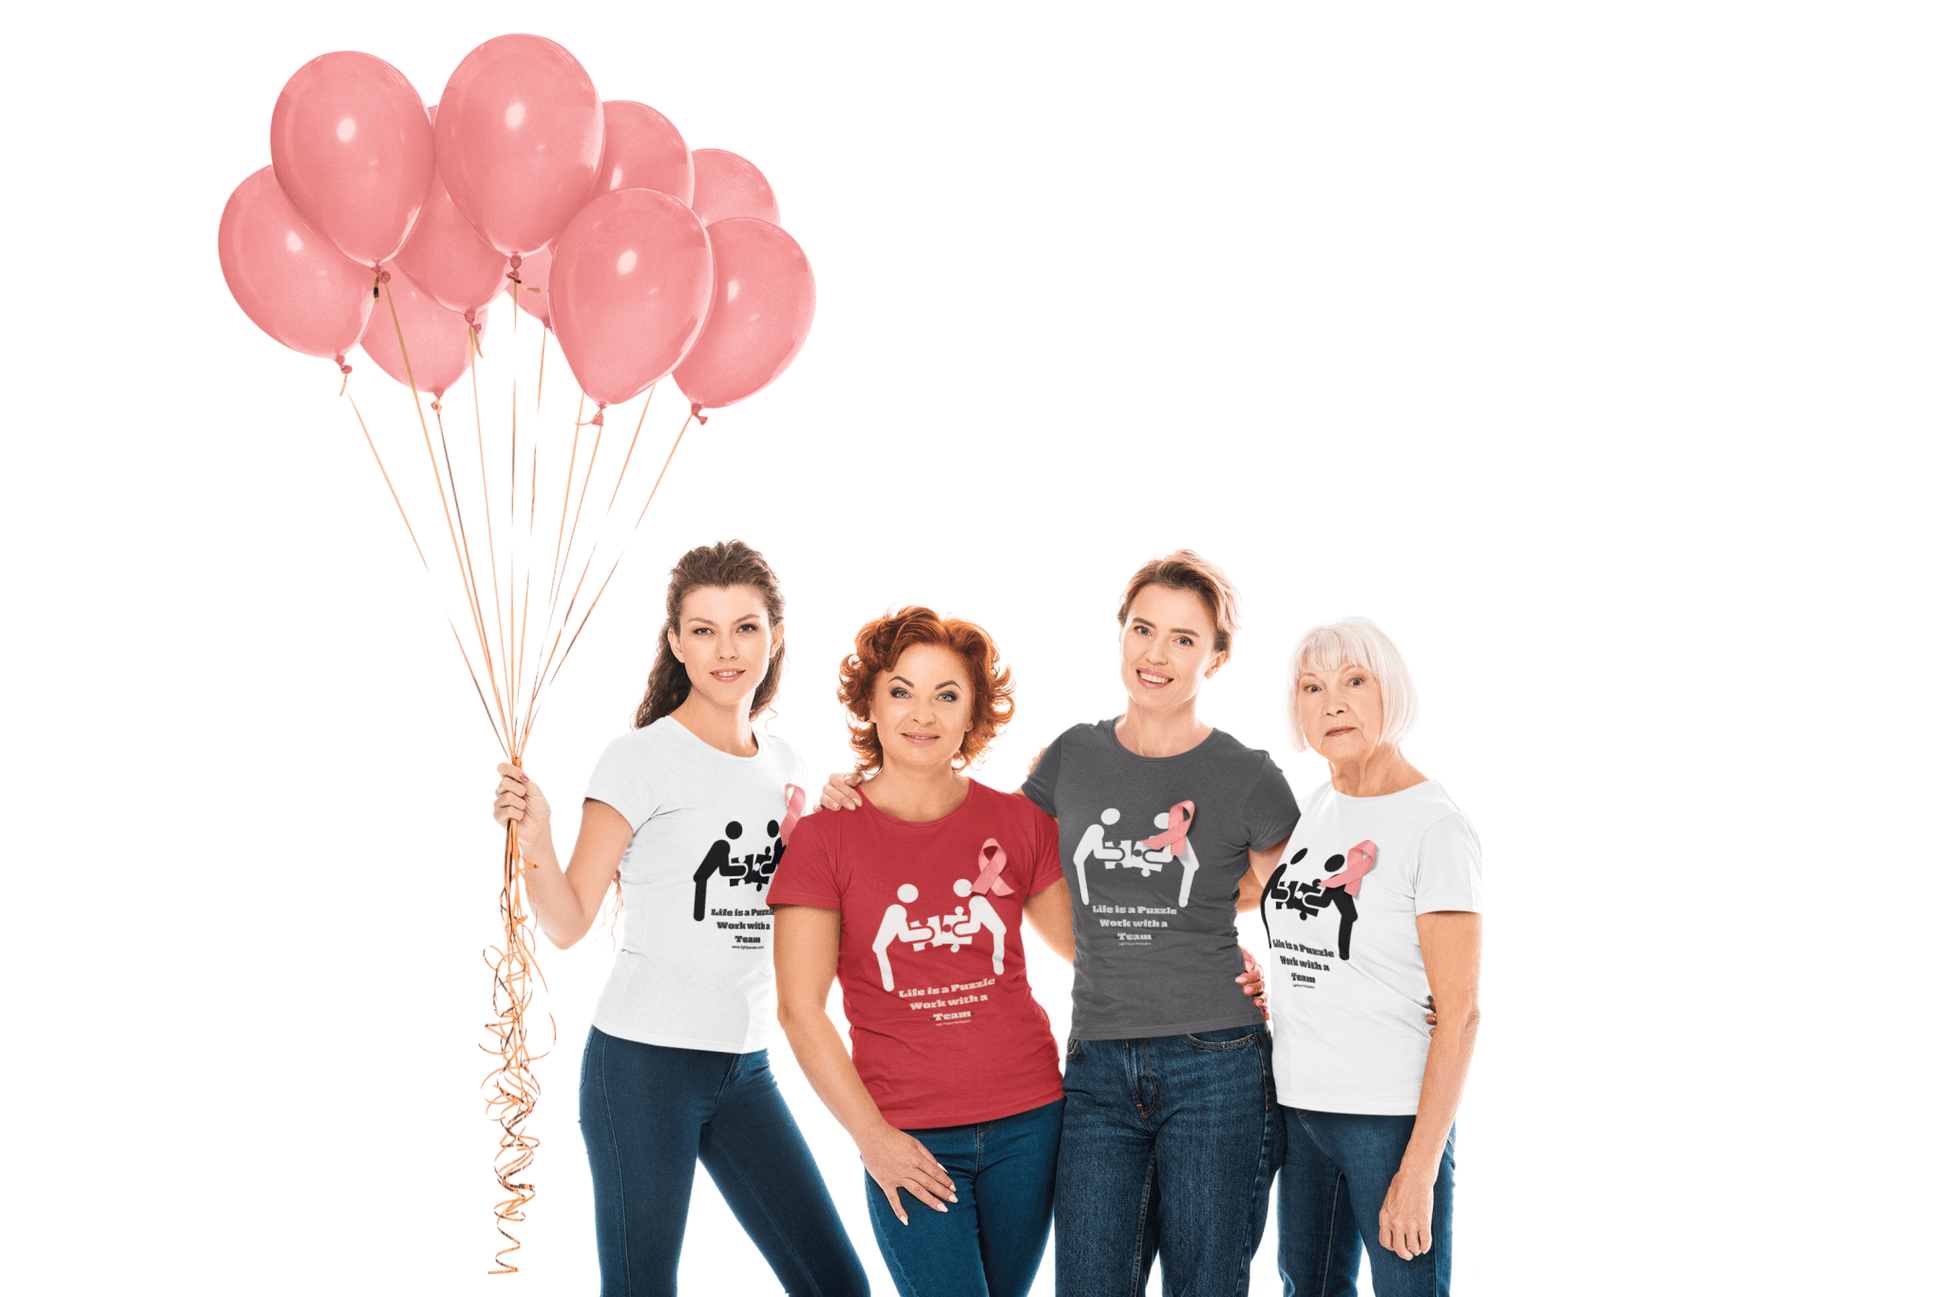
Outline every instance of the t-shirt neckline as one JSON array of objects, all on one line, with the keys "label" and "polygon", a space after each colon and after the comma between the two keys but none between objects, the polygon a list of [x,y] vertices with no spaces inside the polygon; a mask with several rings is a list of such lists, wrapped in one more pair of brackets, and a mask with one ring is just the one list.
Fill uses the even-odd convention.
[{"label": "t-shirt neckline", "polygon": [[859,795],[862,809],[868,810],[881,822],[906,829],[929,829],[947,824],[963,813],[973,801],[977,790],[985,786],[968,775],[969,788],[966,796],[958,806],[944,816],[933,819],[916,821],[899,819],[890,815],[879,808],[859,789]]},{"label": "t-shirt neckline", "polygon": [[1119,753],[1133,760],[1152,762],[1172,761],[1196,755],[1212,743],[1222,731],[1218,727],[1212,726],[1209,734],[1191,748],[1178,753],[1157,757],[1148,756],[1134,752],[1124,745],[1116,732],[1116,724],[1120,717],[1111,717],[1101,722],[1109,739]]},{"label": "t-shirt neckline", "polygon": [[1343,800],[1365,804],[1373,804],[1400,797],[1425,789],[1437,787],[1437,781],[1428,777],[1417,783],[1391,793],[1366,796],[1343,793],[1327,780],[1326,785],[1336,797]]},{"label": "t-shirt neckline", "polygon": [[666,722],[694,745],[724,760],[750,764],[761,761],[766,754],[765,741],[768,736],[763,735],[753,726],[752,737],[758,748],[756,753],[748,757],[724,751],[702,739],[670,713],[658,719],[653,725],[660,725]]}]

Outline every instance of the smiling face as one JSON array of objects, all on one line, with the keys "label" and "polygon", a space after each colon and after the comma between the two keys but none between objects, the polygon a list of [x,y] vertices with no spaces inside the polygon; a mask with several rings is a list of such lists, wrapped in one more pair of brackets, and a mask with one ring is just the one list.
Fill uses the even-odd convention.
[{"label": "smiling face", "polygon": [[677,627],[668,633],[671,650],[685,666],[692,690],[714,705],[749,710],[750,700],[767,674],[781,629],[769,623],[762,594],[750,585],[722,587],[698,586],[683,596]]},{"label": "smiling face", "polygon": [[1131,602],[1121,638],[1123,682],[1133,705],[1165,709],[1191,702],[1205,679],[1215,674],[1228,656],[1213,649],[1216,629],[1208,607],[1198,593],[1151,583],[1138,591]]},{"label": "smiling face", "polygon": [[1376,679],[1367,668],[1348,662],[1329,672],[1306,662],[1299,671],[1296,688],[1297,718],[1307,744],[1331,763],[1359,761],[1379,745],[1384,725],[1383,703]]},{"label": "smiling face", "polygon": [[891,668],[880,672],[874,686],[869,718],[875,726],[885,765],[924,769],[950,764],[973,722],[973,693],[968,665],[953,651],[936,645],[916,645],[904,651]]}]

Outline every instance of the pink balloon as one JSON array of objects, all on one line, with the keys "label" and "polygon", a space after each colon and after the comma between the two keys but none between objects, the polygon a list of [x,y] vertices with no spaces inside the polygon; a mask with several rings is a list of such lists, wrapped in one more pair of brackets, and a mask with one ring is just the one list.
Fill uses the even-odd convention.
[{"label": "pink balloon", "polygon": [[258,327],[284,345],[302,353],[339,361],[357,343],[372,305],[372,271],[351,260],[301,216],[277,182],[272,167],[266,166],[242,181],[227,202],[219,225],[219,256],[224,277],[235,299]]},{"label": "pink balloon", "polygon": [[343,50],[314,58],[289,79],[278,98],[271,121],[271,154],[275,176],[297,210],[351,258],[372,268],[395,255],[405,242],[420,211],[433,176],[434,154],[431,129],[419,96],[401,72],[372,55]]},{"label": "pink balloon", "polygon": [[548,287],[550,314],[561,348],[583,391],[602,406],[628,401],[668,374],[681,361],[702,328],[712,289],[710,242],[694,213],[677,199],[660,191],[630,188],[609,192],[588,203],[566,228],[555,246]]},{"label": "pink balloon", "polygon": [[547,290],[553,258],[552,248],[544,248],[525,257],[518,273],[520,282],[506,281],[505,291],[510,299],[525,313],[539,320],[544,326],[551,327],[551,315]]},{"label": "pink balloon", "polygon": [[398,265],[442,306],[466,315],[487,304],[505,285],[509,259],[480,237],[455,206],[436,172],[414,232],[395,258]]},{"label": "pink balloon", "polygon": [[597,193],[626,188],[647,188],[666,193],[685,203],[692,202],[696,174],[688,146],[674,126],[659,112],[636,101],[604,101],[604,145],[596,182]]},{"label": "pink balloon", "polygon": [[731,405],[758,392],[780,376],[796,356],[807,337],[815,309],[815,283],[808,261],[793,237],[775,225],[755,218],[732,218],[711,224],[707,229],[714,265],[714,293],[703,333],[674,372],[677,384],[697,410]]},{"label": "pink balloon", "polygon": [[776,225],[782,223],[775,197],[767,180],[755,166],[739,155],[719,149],[700,149],[693,152],[695,183],[691,206],[705,225],[737,217],[754,217]]},{"label": "pink balloon", "polygon": [[585,70],[563,47],[542,37],[516,34],[492,38],[469,53],[447,81],[434,131],[439,171],[454,204],[490,245],[507,254],[531,254],[555,238],[591,196],[604,141],[602,104]]},{"label": "pink balloon", "polygon": [[[377,365],[401,384],[414,385],[439,399],[450,386],[466,375],[469,367],[472,327],[460,313],[442,306],[395,263],[383,267],[391,276],[380,292],[390,291],[390,308],[383,296],[374,306],[359,345]],[[487,312],[483,306],[475,312],[477,327],[484,329]],[[402,333],[405,345],[402,352],[399,339]]]}]

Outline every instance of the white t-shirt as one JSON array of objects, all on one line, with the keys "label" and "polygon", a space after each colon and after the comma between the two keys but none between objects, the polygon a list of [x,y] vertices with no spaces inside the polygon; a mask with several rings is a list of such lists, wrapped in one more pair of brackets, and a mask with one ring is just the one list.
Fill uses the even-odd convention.
[{"label": "white t-shirt", "polygon": [[1273,1061],[1279,1103],[1314,1111],[1376,1115],[1416,1114],[1431,1030],[1424,1021],[1430,997],[1416,926],[1417,915],[1438,911],[1480,911],[1483,897],[1480,849],[1474,830],[1437,782],[1427,781],[1393,794],[1373,797],[1344,796],[1327,783],[1307,798],[1282,860],[1266,887],[1261,907],[1274,965],[1268,972],[1275,1042]]},{"label": "white t-shirt", "polygon": [[777,736],[757,733],[758,753],[748,758],[725,753],[703,742],[670,715],[612,741],[594,768],[587,796],[617,810],[635,830],[620,867],[623,931],[616,963],[593,1014],[593,1024],[610,1035],[653,1045],[741,1053],[765,1047],[775,1014],[768,884],[783,851],[780,832],[787,815],[787,783],[808,788],[801,758]]}]

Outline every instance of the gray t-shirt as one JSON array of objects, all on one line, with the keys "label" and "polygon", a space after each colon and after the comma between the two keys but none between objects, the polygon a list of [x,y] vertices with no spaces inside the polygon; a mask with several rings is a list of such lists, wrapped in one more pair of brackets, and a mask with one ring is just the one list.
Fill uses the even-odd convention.
[{"label": "gray t-shirt", "polygon": [[1024,795],[1059,821],[1063,869],[1071,891],[1076,947],[1072,1036],[1081,1039],[1143,1038],[1252,1025],[1262,1017],[1233,980],[1244,968],[1235,923],[1239,881],[1249,866],[1248,850],[1271,848],[1288,836],[1298,820],[1298,806],[1281,771],[1267,755],[1216,729],[1191,751],[1164,758],[1141,757],[1120,744],[1113,719],[1071,728],[1050,745],[1021,789]]}]

